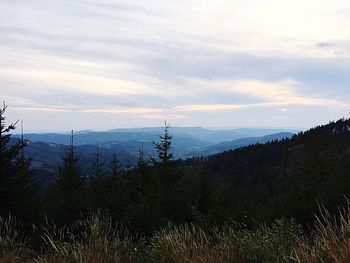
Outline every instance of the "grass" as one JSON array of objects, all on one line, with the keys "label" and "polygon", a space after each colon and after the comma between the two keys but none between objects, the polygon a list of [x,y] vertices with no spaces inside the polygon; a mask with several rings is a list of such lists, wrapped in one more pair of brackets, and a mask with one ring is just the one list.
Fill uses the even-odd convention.
[{"label": "grass", "polygon": [[6,217],[0,217],[0,263],[20,262],[24,262],[29,261],[32,254],[30,249],[28,249],[29,241],[25,236],[23,232],[23,225],[10,215]]},{"label": "grass", "polygon": [[[52,223],[48,222],[43,226],[33,228],[34,232],[32,239],[24,234],[22,225],[13,217],[0,218],[0,263],[4,262],[73,263],[145,262],[174,263],[213,263],[274,262],[337,263],[350,262],[350,208],[346,207],[335,216],[329,214],[326,209],[320,208],[321,214],[316,218],[312,231],[305,234],[300,226],[292,219],[281,219],[268,226],[260,225],[254,229],[249,229],[238,224],[233,224],[220,227],[211,227],[203,228],[197,225],[189,224],[179,226],[171,225],[157,232],[151,237],[147,239],[133,234],[121,226],[114,224],[109,216],[98,212],[86,218],[80,219],[70,226],[59,228]],[[33,243],[41,245],[35,247]]]},{"label": "grass", "polygon": [[316,217],[314,228],[309,239],[305,238],[299,241],[300,245],[300,250],[295,250],[294,254],[297,261],[295,262],[304,262],[308,263],[319,262],[326,263],[331,262],[337,263],[350,262],[350,209],[349,202],[347,207],[340,209],[338,215],[335,216],[328,213],[328,212],[324,207],[320,207],[321,212],[319,217]]},{"label": "grass", "polygon": [[77,262],[81,263],[96,262],[143,262],[144,254],[144,242],[142,238],[138,238],[132,235],[125,229],[113,224],[111,218],[100,213],[96,213],[87,218],[75,222],[71,227],[58,229],[54,224],[47,223],[47,227],[42,227],[41,232],[41,236],[44,246],[44,254],[39,256],[35,261],[39,263],[60,262]]}]

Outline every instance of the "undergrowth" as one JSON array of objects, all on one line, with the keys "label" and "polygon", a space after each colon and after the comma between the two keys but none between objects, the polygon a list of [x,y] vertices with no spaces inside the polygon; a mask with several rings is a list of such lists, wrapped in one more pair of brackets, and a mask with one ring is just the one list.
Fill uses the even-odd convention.
[{"label": "undergrowth", "polygon": [[306,234],[303,230],[293,219],[283,219],[277,220],[271,225],[259,225],[253,230],[235,223],[223,226],[203,227],[192,224],[187,224],[178,226],[169,224],[169,226],[158,231],[148,238],[130,233],[126,228],[113,223],[112,218],[99,212],[76,221],[72,225],[60,228],[47,220],[42,227],[33,226],[33,231],[29,235],[24,233],[22,224],[11,216],[0,218],[0,262],[73,263],[97,263],[122,262],[193,263],[204,263],[211,262],[215,263],[272,262],[325,263],[332,262],[337,263],[350,262],[350,208],[340,209],[338,215],[331,215],[325,208],[320,208],[320,215],[316,217],[313,228]]}]

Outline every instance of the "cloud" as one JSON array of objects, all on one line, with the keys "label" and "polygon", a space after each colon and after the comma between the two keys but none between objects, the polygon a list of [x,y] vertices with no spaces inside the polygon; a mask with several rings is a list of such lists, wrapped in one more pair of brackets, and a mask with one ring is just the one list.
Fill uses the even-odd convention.
[{"label": "cloud", "polygon": [[[292,112],[290,108],[303,110],[308,106],[318,110],[322,107],[331,113],[322,115],[325,120],[341,116],[350,99],[349,89],[350,79],[350,33],[347,29],[350,23],[348,0],[335,0],[330,7],[328,0],[293,1],[261,0],[221,0],[213,1],[179,0],[165,3],[159,0],[131,2],[124,0],[80,0],[76,1],[14,0],[0,2],[0,94],[27,118],[26,111],[34,110],[47,111],[57,117],[64,116],[66,110],[75,113],[77,118],[84,119],[86,115],[98,115],[103,126],[111,115],[127,115],[123,123],[127,125],[133,117],[147,116],[149,122],[167,117],[195,124],[206,123],[210,126],[225,117],[223,111],[238,111],[247,118],[256,118],[250,111],[258,109],[270,116]],[[209,115],[203,116],[195,115],[196,110]],[[220,112],[221,116],[211,116],[209,112]],[[295,117],[291,116],[291,122],[301,123]],[[275,109],[289,109],[285,113]],[[305,122],[312,122],[304,115]]]},{"label": "cloud", "polygon": [[317,45],[317,47],[322,48],[328,48],[333,46],[333,44],[331,43],[323,42],[319,42]]},{"label": "cloud", "polygon": [[288,111],[284,108],[277,108],[275,107],[288,106],[332,106],[347,109],[350,105],[343,102],[331,100],[321,99],[315,99],[301,98],[303,99],[297,98],[299,99],[284,101],[267,103],[245,104],[211,104],[189,105],[183,105],[174,107],[176,110],[185,111],[219,111],[238,110],[245,109],[268,108],[275,108],[280,111]]},{"label": "cloud", "polygon": [[80,110],[80,112],[84,112],[89,113],[93,112],[96,113],[127,113],[144,114],[155,113],[163,111],[161,109],[149,108],[105,108],[103,109],[88,109]]},{"label": "cloud", "polygon": [[262,102],[256,103],[234,104],[193,104],[176,106],[175,109],[182,111],[214,111],[237,110],[244,109],[265,108],[293,106],[315,106],[336,107],[345,109],[350,107],[349,103],[339,100],[322,98],[314,96],[306,96],[298,93],[297,88],[301,84],[292,80],[281,81],[276,83],[270,83],[258,81],[244,80],[229,82],[222,81],[216,82],[205,82],[200,80],[202,86],[208,86],[215,87],[215,91],[221,91],[231,93],[243,93],[258,99]]},{"label": "cloud", "polygon": [[53,106],[49,107],[13,107],[14,110],[21,110],[37,112],[67,112],[67,113],[71,112],[92,113],[108,113],[119,114],[124,113],[141,114],[145,114],[161,112],[162,111],[161,109],[149,108],[105,108],[101,109],[87,108],[66,108]]},{"label": "cloud", "polygon": [[[90,74],[82,74],[56,70],[56,71],[47,70],[43,68],[39,69],[21,69],[17,68],[13,70],[12,69],[0,70],[0,74],[11,76],[16,79],[20,78],[30,80],[34,82],[36,81],[47,84],[46,85],[48,91],[50,88],[55,89],[56,85],[66,90],[67,94],[72,88],[76,91],[105,95],[135,94],[138,94],[141,89],[144,94],[153,94],[157,92],[153,88],[143,84],[144,83],[133,83],[131,81]],[[51,85],[54,83],[55,86]]]}]

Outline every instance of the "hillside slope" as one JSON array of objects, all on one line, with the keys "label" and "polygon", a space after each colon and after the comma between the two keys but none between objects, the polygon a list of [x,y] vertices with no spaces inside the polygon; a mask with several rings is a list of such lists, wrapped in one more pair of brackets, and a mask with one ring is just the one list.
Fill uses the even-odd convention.
[{"label": "hillside slope", "polygon": [[326,125],[316,127],[287,139],[249,146],[222,153],[206,158],[202,162],[204,174],[212,178],[214,183],[223,184],[221,195],[237,214],[247,213],[258,219],[264,219],[279,216],[289,216],[296,217],[303,221],[310,217],[317,208],[317,201],[332,209],[336,209],[337,205],[345,200],[344,196],[350,197],[350,120],[343,119],[336,122],[332,122]]},{"label": "hillside slope", "polygon": [[193,153],[194,156],[202,155],[204,156],[208,156],[220,153],[226,151],[233,150],[237,148],[243,147],[255,144],[263,144],[271,141],[280,140],[287,138],[291,138],[294,134],[295,133],[286,132],[282,132],[280,133],[272,134],[264,136],[258,137],[250,137],[244,138],[228,141],[222,142],[218,144],[208,146],[201,149],[196,152]]}]

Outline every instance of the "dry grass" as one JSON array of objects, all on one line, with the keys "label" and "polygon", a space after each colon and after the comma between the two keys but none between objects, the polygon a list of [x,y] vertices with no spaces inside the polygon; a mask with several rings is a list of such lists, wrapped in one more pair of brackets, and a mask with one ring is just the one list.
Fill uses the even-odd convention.
[{"label": "dry grass", "polygon": [[45,244],[45,254],[37,258],[36,262],[40,263],[49,262],[68,262],[91,263],[126,262],[142,262],[143,254],[143,240],[134,237],[126,230],[113,224],[111,218],[97,213],[85,219],[77,221],[72,227],[68,228],[57,229],[54,224],[48,224],[43,229],[42,238]]},{"label": "dry grass", "polygon": [[294,220],[283,220],[277,220],[269,227],[263,225],[254,230],[251,230],[240,227],[227,227],[222,231],[217,232],[218,237],[218,249],[223,262],[290,262],[291,257],[294,250],[293,249],[299,246],[298,240],[302,234],[302,230],[300,226],[295,223]]},{"label": "dry grass", "polygon": [[199,227],[192,225],[185,225],[181,226],[171,226],[155,234],[151,241],[151,257],[154,262],[166,262],[170,263],[191,262],[216,262],[217,256],[217,252],[213,247],[213,237]]},{"label": "dry grass", "polygon": [[220,228],[213,228],[208,231],[205,231],[199,227],[192,225],[188,225],[177,227],[170,227],[157,233],[151,241],[151,250],[153,262],[171,262],[175,263],[190,262],[197,263],[212,262],[219,263],[230,262],[234,263],[249,262],[288,262],[292,255],[294,248],[298,246],[299,236],[302,232],[300,227],[292,220],[277,220],[271,227],[261,226],[254,230],[249,230],[238,225],[233,225]]},{"label": "dry grass", "polygon": [[6,217],[0,217],[0,263],[24,262],[28,259],[23,255],[29,255],[30,257],[31,252],[28,248],[28,240],[24,236],[22,232],[23,225],[10,215]]},{"label": "dry grass", "polygon": [[53,224],[47,222],[45,226],[36,229],[35,234],[42,242],[41,248],[35,253],[28,248],[30,243],[21,233],[22,225],[12,217],[0,218],[0,263],[6,262],[69,263],[89,263],[130,262],[185,263],[224,263],[263,262],[340,263],[350,262],[350,208],[346,207],[335,216],[330,215],[325,208],[320,208],[321,214],[316,219],[313,231],[307,237],[303,232],[300,226],[292,220],[277,220],[270,226],[262,225],[253,230],[234,224],[223,227],[214,227],[206,230],[196,225],[169,226],[157,232],[148,240],[132,235],[126,229],[112,223],[111,217],[97,213],[78,221],[69,227],[58,228]]},{"label": "dry grass", "polygon": [[332,263],[341,263],[350,262],[350,209],[349,204],[346,208],[340,209],[338,215],[330,215],[328,211],[324,207],[320,207],[320,216],[316,217],[316,219],[313,233],[311,234],[312,238],[300,240],[301,245],[299,250],[296,250],[294,254],[297,262],[316,263],[316,262],[325,263],[331,262]]}]

